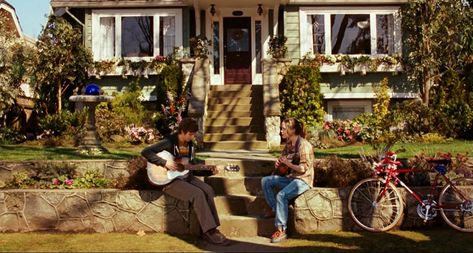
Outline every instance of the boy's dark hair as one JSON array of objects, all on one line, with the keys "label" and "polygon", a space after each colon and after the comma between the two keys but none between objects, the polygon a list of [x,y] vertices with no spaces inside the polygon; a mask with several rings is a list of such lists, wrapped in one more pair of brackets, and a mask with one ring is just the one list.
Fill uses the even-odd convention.
[{"label": "boy's dark hair", "polygon": [[198,132],[198,125],[196,121],[194,119],[190,118],[184,118],[179,124],[177,132],[179,133]]}]

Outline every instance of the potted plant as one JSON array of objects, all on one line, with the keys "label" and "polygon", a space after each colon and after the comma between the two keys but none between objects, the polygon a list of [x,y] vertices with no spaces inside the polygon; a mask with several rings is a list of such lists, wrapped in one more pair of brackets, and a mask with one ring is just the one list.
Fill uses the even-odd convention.
[{"label": "potted plant", "polygon": [[210,52],[209,51],[210,40],[203,35],[199,35],[190,39],[190,46],[192,50],[194,58],[207,58]]},{"label": "potted plant", "polygon": [[275,35],[277,36],[272,36],[269,42],[269,48],[267,53],[272,56],[272,58],[278,59],[283,58],[286,56],[287,48],[286,43],[287,39],[288,38],[282,35]]}]

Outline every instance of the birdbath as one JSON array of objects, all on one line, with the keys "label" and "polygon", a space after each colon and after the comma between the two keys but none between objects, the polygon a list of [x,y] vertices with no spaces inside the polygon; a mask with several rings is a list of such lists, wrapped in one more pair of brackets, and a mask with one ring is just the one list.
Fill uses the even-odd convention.
[{"label": "birdbath", "polygon": [[96,130],[95,119],[95,113],[96,107],[99,103],[103,102],[107,102],[112,100],[114,96],[100,95],[73,95],[68,99],[76,103],[81,103],[88,108],[88,112],[86,126],[86,131],[84,136],[81,141],[79,148],[84,149],[88,151],[106,151],[106,149],[102,146]]}]

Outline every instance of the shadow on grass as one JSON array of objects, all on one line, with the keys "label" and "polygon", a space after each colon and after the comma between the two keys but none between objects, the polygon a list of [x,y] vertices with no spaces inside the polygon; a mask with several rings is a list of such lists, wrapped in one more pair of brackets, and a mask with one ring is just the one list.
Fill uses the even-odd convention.
[{"label": "shadow on grass", "polygon": [[113,159],[128,160],[133,158],[137,156],[136,152],[120,151],[106,151],[99,154],[93,154],[81,153],[79,148],[71,147],[58,147],[36,146],[10,145],[0,145],[0,151],[3,155],[2,156],[2,160],[73,160],[96,159]]},{"label": "shadow on grass", "polygon": [[233,239],[228,246],[223,246],[213,245],[194,237],[189,240],[188,236],[181,237],[177,236],[181,239],[188,242],[205,251],[222,252],[347,252],[451,252],[473,252],[473,247],[471,247],[471,234],[458,232],[458,231],[448,229],[435,229],[416,231],[397,231],[382,233],[358,232],[317,232],[313,234],[305,235],[292,236],[287,240],[277,244],[270,244],[268,239],[264,243],[260,237],[246,238],[245,240]]}]

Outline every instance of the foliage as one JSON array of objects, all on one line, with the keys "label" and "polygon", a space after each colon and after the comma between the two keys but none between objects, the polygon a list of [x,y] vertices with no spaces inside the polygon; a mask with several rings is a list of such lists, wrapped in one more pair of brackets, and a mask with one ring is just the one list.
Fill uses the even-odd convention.
[{"label": "foliage", "polygon": [[172,96],[176,97],[183,93],[184,85],[184,76],[182,70],[179,65],[175,64],[169,64],[171,65],[166,65],[158,75],[157,78],[156,88],[157,104],[158,108],[161,108],[162,105],[166,105],[168,102],[168,98],[167,91],[171,92]]},{"label": "foliage", "polygon": [[356,159],[343,159],[336,156],[331,156],[317,164],[315,168],[315,172],[316,178],[315,186],[320,187],[341,187],[352,186],[359,181],[368,177],[371,175],[371,168],[364,163],[360,160]]},{"label": "foliage", "polygon": [[43,118],[39,120],[39,128],[41,133],[40,137],[53,136],[62,136],[67,133],[73,136],[78,135],[83,129],[85,124],[86,116],[86,111],[71,112],[67,110],[64,110],[58,113],[47,115]]},{"label": "foliage", "polygon": [[190,43],[191,51],[194,57],[199,58],[203,58],[203,59],[207,58],[210,53],[209,48],[210,44],[210,40],[202,34],[199,35],[191,38],[190,39]]},{"label": "foliage", "polygon": [[130,160],[128,165],[128,169],[129,177],[122,177],[117,180],[115,187],[121,189],[151,189],[152,187],[149,182],[146,170],[147,162],[145,158],[141,156],[139,156]]},{"label": "foliage", "polygon": [[113,111],[125,119],[127,124],[134,124],[141,125],[148,115],[148,113],[141,102],[142,93],[141,92],[140,79],[139,77],[129,83],[125,91],[115,96],[111,103]]},{"label": "foliage", "polygon": [[386,77],[378,84],[380,85],[374,85],[373,88],[374,92],[376,95],[375,102],[373,106],[373,113],[375,117],[376,121],[378,125],[382,125],[383,124],[383,120],[385,119],[389,112],[389,108],[390,98],[389,91],[388,80]]},{"label": "foliage", "polygon": [[82,34],[80,28],[74,28],[63,18],[50,15],[47,23],[36,44],[38,52],[35,56],[34,63],[35,67],[33,75],[33,81],[38,98],[37,110],[40,115],[46,115],[52,113],[56,113],[61,111],[64,103],[63,98],[67,98],[73,94],[73,90],[82,88],[88,78],[87,71],[91,66],[92,62],[91,52],[83,45]]},{"label": "foliage", "polygon": [[112,186],[112,180],[103,177],[103,174],[96,170],[87,170],[82,175],[76,172],[76,167],[65,162],[60,163],[47,163],[41,164],[30,170],[22,170],[14,172],[13,175],[12,180],[6,183],[5,188],[19,188],[23,189],[25,188],[48,189],[74,189],[79,188],[83,189],[92,188],[108,188]]},{"label": "foliage", "polygon": [[[473,34],[472,10],[457,0],[432,0],[428,1],[411,1],[402,9],[403,31],[407,36],[404,43],[410,51],[407,62],[409,79],[421,87],[422,97],[423,103],[427,105],[430,103],[430,92],[432,87],[436,84],[443,84],[442,78],[446,71],[450,70],[457,71],[462,70],[468,56],[471,55],[473,48],[471,42]],[[453,94],[459,94],[457,89]]]},{"label": "foliage", "polygon": [[176,132],[179,122],[182,120],[186,113],[190,94],[186,89],[179,97],[175,98],[170,91],[165,92],[167,96],[167,101],[166,105],[161,104],[161,111],[153,115],[156,127],[161,134],[165,135]]},{"label": "foliage", "polygon": [[6,127],[7,121],[7,114],[16,110],[16,98],[20,95],[22,95],[21,84],[26,82],[32,66],[30,58],[34,55],[34,49],[23,41],[17,37],[15,29],[8,25],[8,20],[6,15],[4,12],[0,12],[0,91],[0,127]]},{"label": "foliage", "polygon": [[287,48],[286,44],[288,38],[283,35],[276,35],[271,37],[269,41],[269,48],[267,54],[269,54],[271,57],[276,59],[285,57],[287,52]]},{"label": "foliage", "polygon": [[293,66],[290,66],[286,74],[279,85],[279,97],[281,105],[281,115],[285,118],[293,117],[304,122],[307,127],[314,126],[322,122],[324,113],[322,105],[322,98],[319,81],[320,81],[320,73],[318,68],[311,68],[310,66],[302,65]]},{"label": "foliage", "polygon": [[357,122],[349,120],[336,120],[332,121],[326,121],[323,125],[323,129],[327,131],[332,131],[335,133],[336,137],[339,141],[349,142],[358,141],[356,140],[361,141],[362,140],[360,134],[362,130],[362,125]]},{"label": "foliage", "polygon": [[152,128],[147,129],[144,127],[137,127],[133,125],[125,128],[128,134],[128,139],[129,137],[131,143],[136,144],[144,143],[148,143],[148,144],[155,140],[156,136],[155,132]]},{"label": "foliage", "polygon": [[26,140],[26,136],[23,134],[19,133],[15,130],[11,128],[7,127],[0,127],[0,144],[11,144],[20,143]]},{"label": "foliage", "polygon": [[125,136],[126,133],[125,126],[127,126],[127,121],[124,115],[118,113],[108,108],[108,106],[101,106],[97,107],[96,114],[96,126],[99,136],[102,141],[108,141],[112,140],[112,136],[116,135],[121,136]]}]

